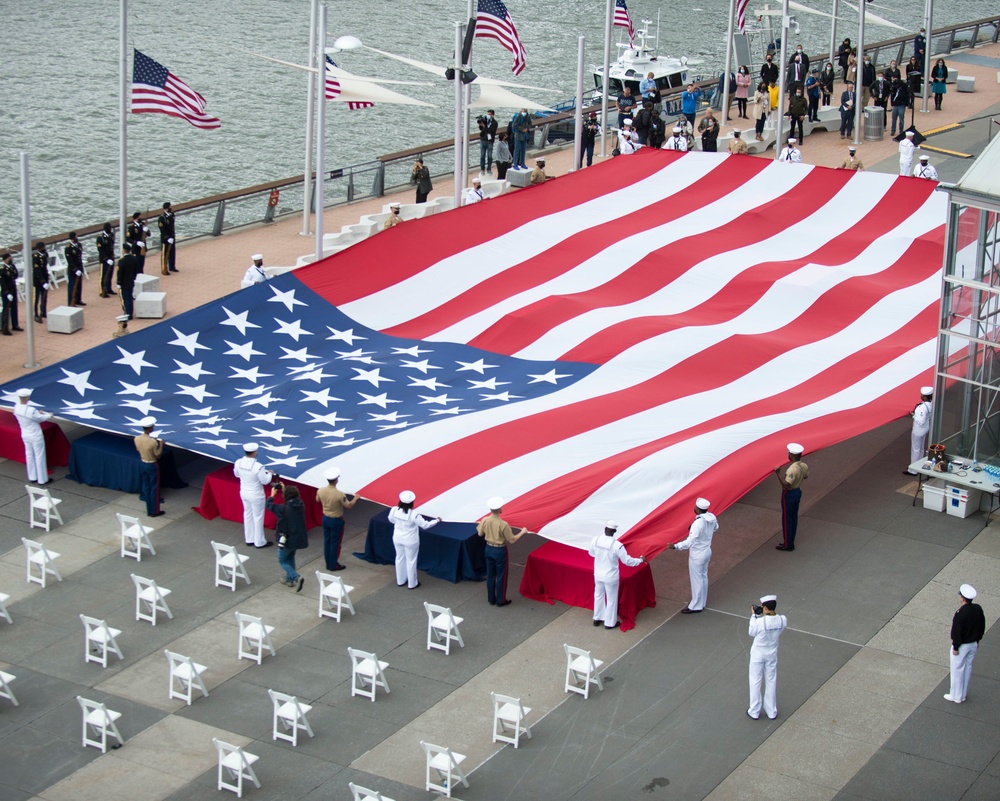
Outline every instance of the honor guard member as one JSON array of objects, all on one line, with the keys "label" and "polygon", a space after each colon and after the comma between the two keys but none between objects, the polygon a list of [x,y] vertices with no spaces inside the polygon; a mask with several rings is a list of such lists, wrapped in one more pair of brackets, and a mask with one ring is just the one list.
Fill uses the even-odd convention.
[{"label": "honor guard member", "polygon": [[[920,388],[921,400],[910,413],[913,420],[911,430],[911,451],[910,460],[911,464],[923,461],[927,457],[926,442],[933,410],[933,386],[924,386]],[[903,470],[904,474],[914,476],[919,474],[908,469]]]},{"label": "honor guard member", "polygon": [[781,502],[782,514],[783,542],[775,548],[780,551],[794,551],[794,543],[797,530],[798,512],[801,496],[801,482],[809,477],[807,465],[801,460],[804,450],[803,446],[797,443],[790,443],[787,447],[787,453],[790,463],[786,469],[784,479],[780,474],[780,466],[775,468],[774,472],[782,487],[782,497]]},{"label": "honor guard member", "polygon": [[152,432],[156,423],[154,418],[148,416],[139,421],[143,432],[134,438],[134,443],[140,457],[140,499],[145,500],[146,512],[149,517],[157,517],[165,514],[160,509],[160,474],[158,462],[162,455],[165,444],[163,438],[152,438]]},{"label": "honor guard member", "polygon": [[672,135],[665,141],[661,149],[678,151],[679,152],[688,152],[687,138],[683,135],[683,130],[681,126],[675,126],[672,131]]},{"label": "honor guard member", "polygon": [[914,169],[912,176],[928,180],[938,180],[938,173],[935,167],[929,164],[929,156],[922,154],[919,158],[919,163]]},{"label": "honor guard member", "polygon": [[147,238],[149,234],[149,230],[142,218],[141,213],[137,211],[132,216],[132,220],[128,225],[126,231],[126,242],[133,246],[132,252],[136,256],[138,263],[138,274],[144,273],[144,263],[147,250]]},{"label": "honor guard member", "polygon": [[395,226],[404,222],[400,213],[400,203],[391,203],[389,214],[383,224],[382,230],[387,230]]},{"label": "honor guard member", "polygon": [[12,331],[19,331],[24,330],[18,326],[17,305],[17,283],[18,273],[11,254],[5,253],[0,264],[0,291],[2,303],[2,335],[12,335]]},{"label": "honor guard member", "polygon": [[741,131],[738,129],[733,129],[733,136],[728,145],[728,150],[730,154],[738,155],[747,154],[748,150],[746,143],[741,137]]},{"label": "honor guard member", "polygon": [[132,246],[125,244],[125,255],[119,260],[117,280],[120,294],[120,301],[123,312],[127,315],[129,320],[134,319],[134,307],[135,283],[137,275],[138,263],[136,256],[131,251]]},{"label": "honor guard member", "polygon": [[69,242],[64,249],[64,253],[67,265],[67,306],[83,306],[87,305],[82,300],[82,283],[84,279],[83,252],[82,246],[77,239],[77,235],[75,231],[69,233]]},{"label": "honor guard member", "polygon": [[43,485],[49,482],[44,435],[40,424],[51,419],[53,415],[29,404],[31,389],[24,388],[17,390],[18,403],[13,410],[21,430],[21,434],[25,449],[28,480]]},{"label": "honor guard member", "polygon": [[471,205],[480,202],[485,199],[481,186],[481,181],[478,177],[472,179],[472,186],[466,189],[463,196],[463,206]]},{"label": "honor guard member", "polygon": [[512,603],[506,597],[506,584],[508,569],[508,553],[507,544],[517,542],[528,530],[523,527],[518,534],[514,534],[510,525],[500,517],[504,500],[498,496],[493,496],[486,501],[490,511],[490,515],[480,520],[477,526],[477,534],[485,539],[485,551],[487,592],[489,604],[502,607]]},{"label": "honor guard member", "polygon": [[619,627],[618,608],[619,561],[631,567],[638,566],[646,561],[645,556],[631,557],[622,543],[615,538],[618,527],[616,521],[608,520],[605,525],[604,534],[595,538],[589,549],[589,553],[594,559],[594,575],[595,589],[593,626],[599,626],[603,622],[606,629],[611,630]]},{"label": "honor guard member", "polygon": [[856,147],[852,146],[849,149],[849,155],[840,166],[839,169],[843,169],[855,171],[863,171],[864,169],[863,163],[856,156]]},{"label": "honor guard member", "polygon": [[241,288],[247,288],[254,285],[266,282],[269,278],[263,267],[263,255],[259,253],[251,256],[253,264],[247,269],[241,282]]},{"label": "honor guard member", "polygon": [[909,130],[905,132],[905,138],[899,143],[899,175],[909,177],[910,173],[913,155],[915,148],[913,141],[915,131]]},{"label": "honor guard member", "polygon": [[981,606],[972,602],[978,596],[975,588],[968,584],[962,584],[959,590],[961,605],[954,615],[951,630],[950,671],[950,689],[943,699],[957,703],[963,703],[966,699],[972,668],[972,664],[978,649],[978,644],[985,632],[985,617]]},{"label": "honor guard member", "polygon": [[338,561],[344,530],[344,511],[354,507],[357,501],[357,495],[350,498],[338,488],[338,482],[341,474],[339,468],[333,467],[325,470],[324,477],[328,483],[317,491],[316,498],[322,507],[322,522],[324,538],[324,550],[325,566],[328,571],[344,570],[345,566]]},{"label": "honor guard member", "polygon": [[34,318],[37,323],[41,323],[43,319],[47,318],[47,294],[50,287],[49,258],[44,242],[40,241],[35,244],[35,249],[32,255],[32,275],[34,291]]},{"label": "honor guard member", "polygon": [[113,338],[117,338],[128,335],[130,333],[128,329],[127,324],[129,319],[128,315],[120,315],[116,317],[116,327],[112,335]]},{"label": "honor guard member", "polygon": [[175,263],[175,216],[172,210],[170,201],[163,203],[162,211],[157,220],[161,243],[161,274],[167,275],[171,272],[178,272]]},{"label": "honor guard member", "polygon": [[245,542],[258,548],[270,547],[273,543],[265,539],[263,523],[264,521],[265,495],[263,487],[271,483],[274,474],[257,461],[258,444],[254,442],[248,442],[243,445],[244,456],[234,462],[234,475],[240,480],[240,495],[244,510],[244,530]]},{"label": "honor guard member", "polygon": [[787,144],[782,150],[778,158],[778,162],[797,163],[802,163],[801,151],[797,147],[797,139],[792,137],[787,140]]},{"label": "honor guard member", "polygon": [[389,522],[393,524],[393,543],[395,550],[395,568],[397,585],[401,587],[406,586],[412,590],[421,586],[417,578],[417,567],[419,548],[419,531],[435,526],[442,518],[428,519],[419,514],[414,508],[415,494],[408,490],[400,493],[398,505],[391,508],[388,515]]},{"label": "honor guard member", "polygon": [[709,512],[710,502],[703,498],[697,498],[694,511],[696,516],[690,527],[688,537],[667,547],[673,550],[689,550],[689,575],[691,587],[692,599],[686,608],[681,610],[682,614],[698,613],[704,610],[707,602],[708,582],[708,568],[712,553],[711,548],[712,539],[719,526],[715,515]]},{"label": "honor guard member", "polygon": [[111,289],[114,275],[115,255],[115,234],[110,223],[106,222],[103,227],[103,232],[98,236],[96,241],[101,268],[100,279],[100,297],[105,298],[116,293]]},{"label": "honor guard member", "polygon": [[532,185],[543,183],[551,178],[545,172],[545,165],[546,163],[544,158],[539,158],[535,160],[535,167],[531,170],[529,180]]},{"label": "honor guard member", "polygon": [[[787,618],[783,615],[776,615],[776,595],[767,595],[760,598],[760,606],[751,607],[752,613],[749,624],[749,635],[754,638],[750,651],[749,674],[749,687],[750,703],[747,714],[751,719],[758,720],[762,705],[767,718],[774,720],[777,716],[776,694],[777,654],[780,635],[787,626]],[[761,691],[762,680],[764,684],[763,699]]]}]

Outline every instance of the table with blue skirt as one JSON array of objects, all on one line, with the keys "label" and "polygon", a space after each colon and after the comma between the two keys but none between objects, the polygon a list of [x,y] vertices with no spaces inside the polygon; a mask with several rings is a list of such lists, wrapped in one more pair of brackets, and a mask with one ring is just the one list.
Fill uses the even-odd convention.
[{"label": "table with blue skirt", "polygon": [[[486,573],[484,550],[486,542],[476,534],[476,524],[449,522],[442,522],[419,533],[420,539],[417,568],[432,576],[456,583],[463,580],[484,580]],[[354,553],[356,557],[375,564],[395,564],[395,550],[392,540],[393,526],[388,520],[389,509],[385,509],[370,519],[364,553]]]},{"label": "table with blue skirt", "polygon": [[[140,493],[140,458],[133,439],[105,432],[97,432],[76,439],[71,445],[69,459],[69,478],[80,483],[131,493]],[[160,478],[160,488],[179,489],[189,486],[179,477],[174,453],[167,447],[159,460]]]}]

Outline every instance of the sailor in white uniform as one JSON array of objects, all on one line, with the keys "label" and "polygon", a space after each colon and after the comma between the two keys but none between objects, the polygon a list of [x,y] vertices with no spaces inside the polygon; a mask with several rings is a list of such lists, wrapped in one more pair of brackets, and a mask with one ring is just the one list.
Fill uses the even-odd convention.
[{"label": "sailor in white uniform", "polygon": [[675,126],[672,130],[672,134],[664,143],[661,148],[665,150],[672,150],[685,153],[688,149],[687,140],[683,133],[683,129],[679,126]]},{"label": "sailor in white uniform", "polygon": [[[920,388],[921,400],[910,414],[913,419],[911,431],[911,451],[910,464],[925,460],[927,455],[926,442],[933,410],[933,386],[924,386]],[[918,474],[907,469],[903,473],[910,475]]]},{"label": "sailor in white uniform", "polygon": [[604,534],[595,538],[588,551],[594,559],[595,598],[593,624],[598,627],[603,620],[606,629],[613,629],[619,627],[618,610],[619,561],[631,567],[638,566],[646,561],[644,556],[631,557],[622,543],[614,538],[619,526],[616,522],[610,520],[605,523]]},{"label": "sailor in white uniform", "polygon": [[266,469],[256,458],[258,447],[257,443],[249,442],[243,445],[245,456],[234,462],[234,475],[240,480],[240,495],[244,510],[244,530],[245,542],[258,548],[268,547],[273,544],[265,539],[263,521],[264,523],[265,495],[263,487],[271,483],[274,474]]},{"label": "sailor in white uniform", "polygon": [[929,158],[926,154],[919,157],[919,164],[913,169],[913,176],[927,180],[938,180],[939,178],[937,170],[934,166],[929,164]]},{"label": "sailor in white uniform", "polygon": [[29,405],[31,393],[30,389],[25,388],[17,390],[18,403],[13,410],[21,430],[21,434],[25,449],[28,480],[41,484],[49,482],[44,435],[40,424],[51,419],[53,415]]},{"label": "sailor in white uniform", "polygon": [[[760,606],[752,608],[752,616],[749,623],[749,633],[754,639],[750,652],[749,673],[749,683],[750,705],[746,714],[755,721],[759,718],[762,705],[767,717],[773,720],[777,715],[776,694],[777,652],[780,635],[787,626],[787,617],[775,614],[777,597],[773,595],[767,595],[760,598]],[[765,684],[763,698],[761,694],[762,679]]]},{"label": "sailor in white uniform", "polygon": [[480,202],[485,199],[481,186],[481,182],[479,178],[473,178],[471,187],[465,189],[463,196],[463,206],[471,205]]},{"label": "sailor in white uniform", "polygon": [[707,602],[708,582],[708,568],[712,553],[711,548],[712,539],[719,526],[715,515],[709,512],[710,502],[703,498],[697,498],[695,506],[695,521],[691,524],[687,538],[668,547],[673,550],[689,550],[689,570],[692,598],[687,607],[681,610],[682,614],[698,613],[704,610]]},{"label": "sailor in white uniform", "polygon": [[417,576],[417,568],[419,549],[419,531],[427,529],[441,522],[442,518],[427,519],[414,509],[416,495],[411,491],[407,490],[400,493],[398,505],[391,508],[388,515],[389,522],[393,524],[393,542],[396,553],[395,566],[397,586],[406,586],[410,589],[415,589],[421,586]]},{"label": "sailor in white uniform", "polygon": [[263,255],[258,253],[251,257],[253,262],[252,266],[247,269],[241,282],[241,288],[247,288],[254,285],[266,282],[269,278],[263,267]]},{"label": "sailor in white uniform", "polygon": [[619,147],[621,155],[628,155],[637,152],[642,146],[639,142],[638,134],[632,128],[633,121],[629,118],[623,120],[622,126],[618,133]]},{"label": "sailor in white uniform", "polygon": [[801,151],[796,147],[797,143],[797,139],[793,137],[787,140],[787,144],[782,150],[778,159],[779,162],[795,163],[802,163],[802,158]]},{"label": "sailor in white uniform", "polygon": [[914,131],[907,131],[904,138],[899,144],[899,174],[902,176],[909,176],[915,147],[913,141],[914,135]]}]

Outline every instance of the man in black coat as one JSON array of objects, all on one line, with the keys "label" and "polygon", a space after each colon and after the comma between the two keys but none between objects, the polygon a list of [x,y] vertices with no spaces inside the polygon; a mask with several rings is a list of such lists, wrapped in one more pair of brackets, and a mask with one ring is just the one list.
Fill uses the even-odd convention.
[{"label": "man in black coat", "polygon": [[171,272],[178,272],[175,263],[175,217],[170,202],[164,202],[162,212],[158,218],[158,225],[161,243],[161,273],[166,276]]},{"label": "man in black coat", "polygon": [[981,606],[972,602],[978,596],[975,588],[968,584],[962,584],[959,591],[961,605],[954,615],[951,630],[950,673],[950,692],[944,695],[944,699],[956,703],[962,703],[966,700],[972,669],[972,664],[978,649],[978,644],[985,632],[985,617]]},{"label": "man in black coat", "polygon": [[877,76],[871,87],[871,94],[872,100],[875,106],[882,108],[883,112],[883,126],[887,121],[887,111],[890,88],[890,83],[885,78],[884,73],[880,71]]},{"label": "man in black coat", "polygon": [[117,281],[119,288],[121,304],[123,311],[130,320],[134,319],[134,294],[135,282],[138,271],[138,259],[133,253],[129,252],[135,246],[125,245],[125,255],[119,260]]},{"label": "man in black coat", "polygon": [[84,273],[82,245],[78,241],[76,231],[69,233],[69,241],[64,250],[67,266],[67,306],[83,306],[87,305],[82,300],[82,285]]},{"label": "man in black coat", "polygon": [[116,294],[112,289],[115,259],[115,235],[110,222],[105,222],[103,232],[98,236],[96,241],[101,268],[100,289],[100,297],[104,298]]},{"label": "man in black coat", "polygon": [[35,246],[35,250],[32,256],[33,269],[32,274],[35,297],[34,304],[34,317],[37,324],[47,317],[47,293],[50,286],[50,276],[48,266],[49,258],[44,241],[38,241]]},{"label": "man in black coat", "polygon": [[17,307],[18,298],[16,281],[18,276],[17,268],[10,253],[5,253],[0,264],[0,294],[2,294],[2,335],[11,335],[11,331],[22,331],[18,324]]},{"label": "man in black coat", "polygon": [[762,81],[768,86],[773,83],[777,84],[779,78],[780,72],[779,66],[773,62],[773,56],[769,53],[766,57],[766,59],[760,70],[760,76]]},{"label": "man in black coat", "polygon": [[871,87],[875,80],[876,74],[875,67],[871,62],[870,57],[866,55],[859,71],[860,78],[860,82],[862,89],[862,101],[863,107],[867,107],[871,92]]}]

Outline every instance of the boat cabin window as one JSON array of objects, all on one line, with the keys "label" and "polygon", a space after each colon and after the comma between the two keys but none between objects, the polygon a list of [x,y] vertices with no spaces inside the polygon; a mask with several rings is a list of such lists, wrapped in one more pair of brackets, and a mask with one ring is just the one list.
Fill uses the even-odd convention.
[{"label": "boat cabin window", "polygon": [[[622,93],[623,82],[619,79],[613,77],[610,81],[610,95],[616,96]],[[640,95],[639,88],[639,80],[627,80],[623,83],[630,88],[633,96],[637,97]],[[595,75],[595,85],[598,90],[602,90],[602,81],[601,76]]]},{"label": "boat cabin window", "polygon": [[687,81],[686,73],[672,73],[669,75],[656,78],[656,82],[658,87],[661,91],[667,89],[681,87],[686,85]]}]

